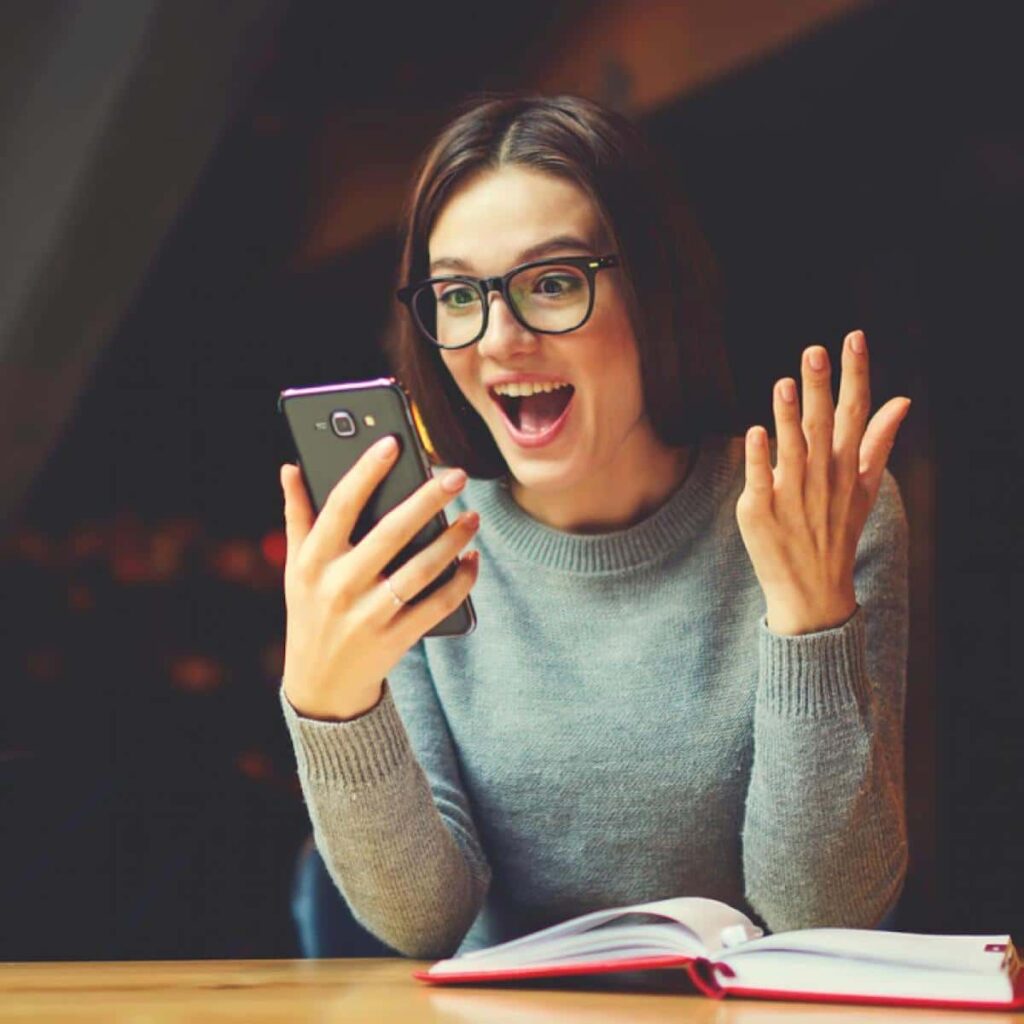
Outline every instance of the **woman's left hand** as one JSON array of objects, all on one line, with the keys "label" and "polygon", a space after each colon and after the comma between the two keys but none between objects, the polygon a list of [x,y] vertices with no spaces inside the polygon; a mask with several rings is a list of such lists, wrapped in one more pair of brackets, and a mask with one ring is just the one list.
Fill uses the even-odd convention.
[{"label": "woman's left hand", "polygon": [[751,427],[746,433],[746,481],[736,507],[737,524],[766,599],[768,628],[783,636],[809,633],[841,625],[857,611],[853,572],[858,542],[880,486],[883,472],[899,427],[911,404],[905,396],[891,399],[867,422],[871,404],[867,348],[863,332],[854,330],[844,341],[838,407],[833,406],[829,357],[823,346],[805,348],[802,361],[803,417],[797,399],[796,382],[791,378],[777,380],[772,397],[777,436],[776,466],[771,464],[767,433],[762,426]]}]

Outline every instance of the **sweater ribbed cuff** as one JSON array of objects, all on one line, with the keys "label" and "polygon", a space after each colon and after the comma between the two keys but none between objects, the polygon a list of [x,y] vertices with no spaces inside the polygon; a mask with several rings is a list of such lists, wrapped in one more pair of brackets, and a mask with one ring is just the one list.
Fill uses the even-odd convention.
[{"label": "sweater ribbed cuff", "polygon": [[853,705],[863,708],[868,701],[868,689],[863,612],[859,605],[852,617],[840,626],[814,633],[792,636],[777,635],[767,627],[766,616],[762,616],[758,626],[760,674],[758,701],[773,713],[791,717],[826,717],[847,710]]},{"label": "sweater ribbed cuff", "polygon": [[280,697],[285,719],[292,741],[300,773],[311,780],[339,785],[346,789],[366,788],[382,782],[413,760],[407,733],[391,694],[389,685],[385,682],[382,697],[376,706],[366,713],[352,720],[333,722],[322,721],[301,716],[291,705],[281,686]]}]

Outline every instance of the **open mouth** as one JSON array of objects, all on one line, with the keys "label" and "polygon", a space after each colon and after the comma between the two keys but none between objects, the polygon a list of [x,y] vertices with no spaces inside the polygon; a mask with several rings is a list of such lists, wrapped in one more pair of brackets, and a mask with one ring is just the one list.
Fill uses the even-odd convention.
[{"label": "open mouth", "polygon": [[549,431],[562,417],[572,398],[575,389],[569,384],[546,392],[516,396],[491,392],[492,396],[499,406],[509,424],[518,432],[525,435],[542,435]]}]

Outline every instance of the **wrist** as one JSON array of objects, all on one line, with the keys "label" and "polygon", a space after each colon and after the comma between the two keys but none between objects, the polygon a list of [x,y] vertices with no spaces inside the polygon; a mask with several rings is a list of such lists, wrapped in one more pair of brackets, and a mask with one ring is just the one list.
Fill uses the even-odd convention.
[{"label": "wrist", "polygon": [[853,594],[833,598],[813,605],[794,602],[767,602],[766,623],[769,630],[779,635],[793,636],[819,632],[844,626],[860,608]]},{"label": "wrist", "polygon": [[315,699],[310,699],[299,690],[294,694],[285,681],[283,687],[286,699],[298,715],[304,718],[320,721],[331,722],[348,721],[358,718],[372,710],[379,704],[383,697],[385,680],[382,680],[372,687],[352,693],[346,693],[327,702]]}]

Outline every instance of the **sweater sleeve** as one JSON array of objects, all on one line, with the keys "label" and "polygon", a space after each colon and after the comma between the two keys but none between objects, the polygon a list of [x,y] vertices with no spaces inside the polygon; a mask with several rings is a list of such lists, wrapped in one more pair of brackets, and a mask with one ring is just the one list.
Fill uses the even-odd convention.
[{"label": "sweater sleeve", "polygon": [[908,632],[907,521],[896,481],[887,469],[858,547],[854,578],[858,609],[847,622],[835,628],[793,637],[772,633],[763,616],[758,625],[759,666],[754,717],[754,753],[743,828],[743,857],[746,895],[750,905],[773,931],[822,926],[873,927],[893,908],[902,889],[907,863],[903,773],[903,720]]},{"label": "sweater sleeve", "polygon": [[405,657],[389,677],[378,705],[363,715],[350,721],[328,722],[305,718],[296,712],[280,689],[281,704],[296,756],[300,783],[313,828],[315,842],[331,875],[358,922],[402,955],[429,960],[453,955],[478,913],[489,885],[490,871],[481,849],[460,780],[451,738],[419,643]]}]

